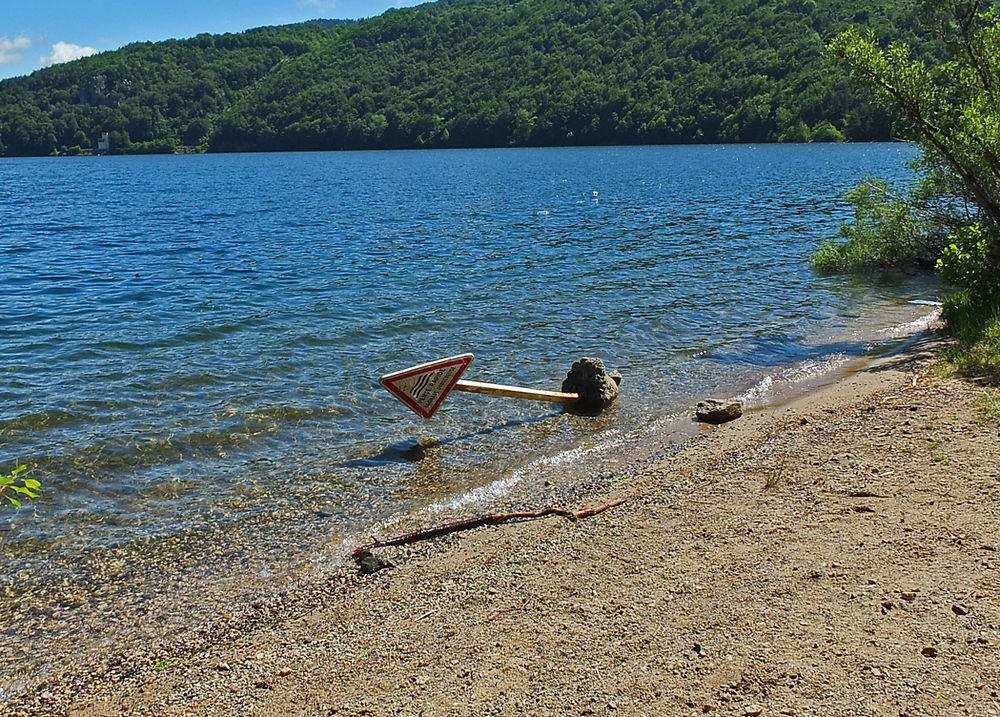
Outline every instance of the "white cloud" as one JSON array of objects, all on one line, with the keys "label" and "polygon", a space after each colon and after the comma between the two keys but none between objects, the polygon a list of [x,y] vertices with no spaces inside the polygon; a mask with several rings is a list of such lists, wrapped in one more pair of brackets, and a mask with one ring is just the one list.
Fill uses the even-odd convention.
[{"label": "white cloud", "polygon": [[92,55],[97,54],[98,50],[92,47],[82,46],[71,43],[61,42],[56,42],[52,47],[52,54],[48,56],[42,56],[39,60],[39,67],[45,67],[51,65],[63,63],[78,59]]},{"label": "white cloud", "polygon": [[23,59],[22,51],[32,48],[32,41],[27,37],[22,35],[16,37],[12,40],[7,37],[0,37],[0,65],[20,63]]}]

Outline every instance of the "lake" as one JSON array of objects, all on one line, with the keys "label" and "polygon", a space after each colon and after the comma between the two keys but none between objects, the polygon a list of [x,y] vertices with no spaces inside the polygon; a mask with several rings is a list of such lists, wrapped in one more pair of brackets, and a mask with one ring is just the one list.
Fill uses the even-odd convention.
[{"label": "lake", "polygon": [[[495,497],[531,469],[565,461],[686,413],[704,395],[743,395],[751,405],[775,399],[923,326],[939,289],[932,278],[915,276],[876,280],[815,275],[809,255],[851,213],[842,196],[867,173],[904,180],[916,151],[907,144],[655,147],[13,159],[0,160],[0,257],[5,271],[0,290],[0,471],[24,461],[45,491],[23,509],[0,512],[0,586],[79,572],[88,554],[195,530],[257,521],[260,541],[280,525],[302,542],[365,531],[424,506],[452,505],[491,487]],[[597,419],[568,415],[551,405],[454,393],[429,422],[417,417],[376,383],[381,374],[465,351],[476,355],[465,379],[557,390],[574,359],[595,355],[624,375],[620,403]]]}]

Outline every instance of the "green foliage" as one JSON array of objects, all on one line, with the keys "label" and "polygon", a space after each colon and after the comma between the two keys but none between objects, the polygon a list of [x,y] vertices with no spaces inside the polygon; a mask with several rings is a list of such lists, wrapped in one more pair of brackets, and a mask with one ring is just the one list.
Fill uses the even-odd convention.
[{"label": "green foliage", "polygon": [[14,494],[25,496],[29,498],[37,498],[41,486],[40,482],[34,479],[24,478],[23,474],[27,472],[27,465],[16,465],[10,474],[0,474],[0,498],[5,498],[9,503],[18,508],[22,507],[22,503]]},{"label": "green foliage", "polygon": [[150,666],[151,671],[164,671],[172,669],[183,664],[183,662],[180,658],[172,657],[159,659]]},{"label": "green foliage", "polygon": [[942,50],[935,64],[913,58],[907,43],[897,42],[881,48],[873,32],[852,28],[838,35],[829,48],[884,104],[896,106],[902,111],[912,136],[922,145],[924,178],[906,198],[884,196],[880,198],[859,190],[852,198],[858,211],[854,224],[841,231],[843,243],[827,242],[813,260],[819,269],[838,269],[910,260],[915,250],[937,249],[936,266],[943,278],[958,290],[944,302],[943,316],[959,342],[951,357],[962,366],[1000,375],[1000,86],[1000,30],[996,8],[979,0],[927,0],[921,4],[923,19],[936,31]]},{"label": "green foliage", "polygon": [[91,152],[102,131],[111,133],[111,153],[173,151],[245,151],[652,143],[883,140],[889,138],[894,114],[870,102],[870,92],[852,83],[846,70],[825,61],[825,41],[852,20],[862,19],[903,37],[922,51],[927,44],[905,2],[885,0],[876,7],[858,0],[702,0],[674,4],[648,0],[452,0],[398,10],[358,23],[317,22],[157,43],[140,43],[0,82],[0,153],[10,156]]},{"label": "green foliage", "polygon": [[906,198],[894,192],[888,183],[869,177],[846,195],[854,207],[853,222],[842,222],[838,238],[825,241],[812,257],[813,266],[823,274],[887,267],[914,262],[926,251],[923,232],[912,203]]},{"label": "green foliage", "polygon": [[830,46],[831,52],[850,66],[857,77],[866,82],[884,103],[896,105],[904,112],[912,132],[931,161],[936,161],[959,177],[983,213],[995,224],[1000,221],[1000,129],[997,123],[1000,96],[993,79],[1000,70],[1000,32],[997,28],[995,12],[979,13],[980,3],[947,3],[925,2],[925,12],[943,11],[948,4],[954,14],[951,18],[935,17],[939,32],[950,54],[948,61],[929,67],[923,61],[912,59],[909,46],[904,43],[895,43],[884,49],[879,46],[873,33],[852,28],[838,36]]},{"label": "green foliage", "polygon": [[810,141],[811,131],[807,124],[800,120],[790,124],[787,130],[780,135],[778,139],[779,142],[800,143],[805,143]]},{"label": "green foliage", "polygon": [[957,340],[956,344],[946,352],[946,358],[960,370],[978,375],[994,382],[1000,382],[1000,311],[995,302],[992,306],[966,291],[960,291],[944,300],[943,315],[951,332]]},{"label": "green foliage", "polygon": [[943,251],[936,265],[944,279],[975,296],[990,300],[997,291],[996,281],[999,275],[991,250],[992,239],[979,223],[959,229],[949,237],[952,241]]},{"label": "green foliage", "polygon": [[979,413],[976,422],[982,425],[994,424],[1000,426],[1000,390],[994,389],[987,392],[979,402]]},{"label": "green foliage", "polygon": [[810,137],[811,141],[818,142],[840,142],[845,140],[845,135],[841,132],[828,121],[824,120],[811,130]]},{"label": "green foliage", "polygon": [[262,28],[238,34],[200,35],[189,40],[131,44],[121,49],[40,70],[29,76],[0,81],[0,153],[9,156],[64,154],[94,150],[103,131],[111,134],[111,153],[173,152],[183,140],[194,138],[204,147],[214,118],[283,62],[309,52],[351,24],[315,22],[280,28]]}]

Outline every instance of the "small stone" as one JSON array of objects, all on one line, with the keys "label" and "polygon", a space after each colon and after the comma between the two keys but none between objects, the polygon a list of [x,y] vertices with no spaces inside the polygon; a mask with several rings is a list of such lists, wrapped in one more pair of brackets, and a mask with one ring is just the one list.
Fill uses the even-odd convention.
[{"label": "small stone", "polygon": [[377,556],[369,550],[363,550],[354,555],[355,560],[363,574],[372,574],[384,569],[392,567],[392,563],[388,560],[380,556]]},{"label": "small stone", "polygon": [[969,613],[969,609],[963,605],[959,604],[953,604],[951,608],[954,614],[960,616],[964,616]]},{"label": "small stone", "polygon": [[229,671],[231,669],[229,664],[225,662],[217,662],[213,667],[216,671],[225,672]]},{"label": "small stone", "polygon": [[916,596],[915,592],[908,591],[901,593],[901,598],[906,601],[911,602],[915,600]]},{"label": "small stone", "polygon": [[745,707],[742,713],[744,717],[758,717],[762,714],[763,710],[761,706],[754,704]]},{"label": "small stone", "polygon": [[709,398],[699,402],[696,406],[695,415],[697,421],[717,425],[740,418],[743,414],[743,405],[739,399],[722,400],[713,398]]},{"label": "small stone", "polygon": [[933,658],[938,656],[938,651],[936,647],[930,646],[926,646],[921,650],[921,654],[926,657]]}]

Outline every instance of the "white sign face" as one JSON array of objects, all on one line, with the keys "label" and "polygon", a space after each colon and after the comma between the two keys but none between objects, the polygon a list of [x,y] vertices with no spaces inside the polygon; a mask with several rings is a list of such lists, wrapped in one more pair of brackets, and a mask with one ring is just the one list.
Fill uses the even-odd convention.
[{"label": "white sign face", "polygon": [[432,417],[475,357],[470,353],[430,362],[386,375],[379,380],[382,385],[413,410],[426,419]]}]

